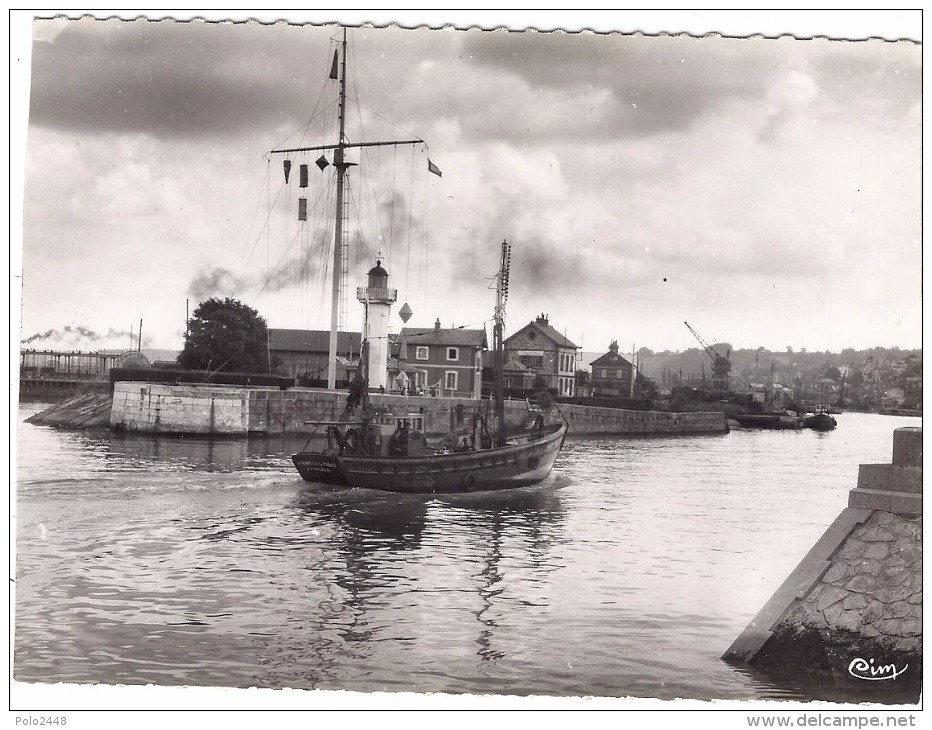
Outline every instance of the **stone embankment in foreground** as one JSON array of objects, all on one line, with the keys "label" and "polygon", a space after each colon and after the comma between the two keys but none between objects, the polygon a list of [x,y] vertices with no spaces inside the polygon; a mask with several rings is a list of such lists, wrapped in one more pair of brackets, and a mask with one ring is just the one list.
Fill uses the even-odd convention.
[{"label": "stone embankment in foreground", "polygon": [[922,428],[899,428],[894,433],[893,464],[861,464],[857,488],[851,491],[848,505],[722,658],[777,672],[819,672],[847,685],[860,683],[877,689],[884,680],[920,691],[922,659]]},{"label": "stone embankment in foreground", "polygon": [[27,423],[77,429],[92,428],[109,428],[111,419],[112,397],[110,390],[83,393],[56,404],[26,419]]}]

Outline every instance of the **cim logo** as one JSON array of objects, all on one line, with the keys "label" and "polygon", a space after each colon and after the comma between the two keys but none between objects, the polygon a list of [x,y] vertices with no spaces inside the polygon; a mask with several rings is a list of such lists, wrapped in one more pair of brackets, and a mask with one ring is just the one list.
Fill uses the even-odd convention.
[{"label": "cim logo", "polygon": [[875,665],[875,661],[872,657],[869,661],[859,657],[852,660],[848,667],[848,671],[853,677],[864,680],[875,681],[895,679],[900,676],[907,670],[909,665],[907,664],[899,671],[895,664],[883,664]]}]

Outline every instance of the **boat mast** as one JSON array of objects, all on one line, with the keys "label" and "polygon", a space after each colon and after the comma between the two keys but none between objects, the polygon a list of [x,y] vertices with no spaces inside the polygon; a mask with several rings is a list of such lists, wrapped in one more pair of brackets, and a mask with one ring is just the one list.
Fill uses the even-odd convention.
[{"label": "boat mast", "polygon": [[340,298],[342,287],[342,258],[344,207],[344,191],[346,168],[344,160],[345,144],[346,50],[346,31],[344,27],[341,48],[341,66],[338,114],[339,118],[339,134],[337,144],[334,150],[334,163],[337,175],[336,203],[332,282],[331,321],[329,344],[328,374],[327,389],[334,390],[336,385],[336,364],[340,307]]},{"label": "boat mast", "polygon": [[332,281],[331,324],[329,343],[328,374],[327,387],[332,391],[336,386],[337,352],[341,296],[345,269],[344,252],[345,190],[347,169],[352,163],[345,162],[345,153],[347,149],[354,148],[425,144],[422,139],[409,139],[352,143],[347,140],[345,132],[346,116],[347,30],[343,27],[343,37],[337,53],[340,60],[338,113],[339,117],[339,134],[336,144],[271,149],[271,154],[286,154],[333,150],[337,184]]},{"label": "boat mast", "polygon": [[505,443],[504,382],[503,372],[504,366],[503,335],[504,317],[504,309],[508,294],[510,255],[510,245],[504,240],[501,249],[500,269],[497,277],[496,296],[496,303],[493,334],[494,364],[495,371],[494,390],[497,426],[496,445],[501,446]]}]

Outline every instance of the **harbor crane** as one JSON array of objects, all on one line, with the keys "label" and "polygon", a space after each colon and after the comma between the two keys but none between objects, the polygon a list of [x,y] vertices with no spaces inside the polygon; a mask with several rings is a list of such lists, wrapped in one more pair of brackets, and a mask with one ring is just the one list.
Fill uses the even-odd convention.
[{"label": "harbor crane", "polygon": [[713,388],[724,391],[728,391],[728,380],[731,368],[730,358],[730,349],[724,357],[704,340],[692,326],[686,321],[684,323],[701,345],[712,361],[712,376],[711,381]]}]

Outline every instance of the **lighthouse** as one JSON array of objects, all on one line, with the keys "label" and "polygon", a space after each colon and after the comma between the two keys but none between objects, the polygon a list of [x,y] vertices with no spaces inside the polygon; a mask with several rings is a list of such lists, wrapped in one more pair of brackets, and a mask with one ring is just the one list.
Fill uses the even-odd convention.
[{"label": "lighthouse", "polygon": [[389,317],[391,306],[397,299],[397,290],[388,288],[389,273],[381,266],[381,261],[377,259],[376,266],[368,271],[368,286],[357,288],[357,299],[365,306],[363,337],[367,345],[368,357],[366,365],[369,389],[374,390],[388,387],[387,361],[389,348],[388,335]]}]

